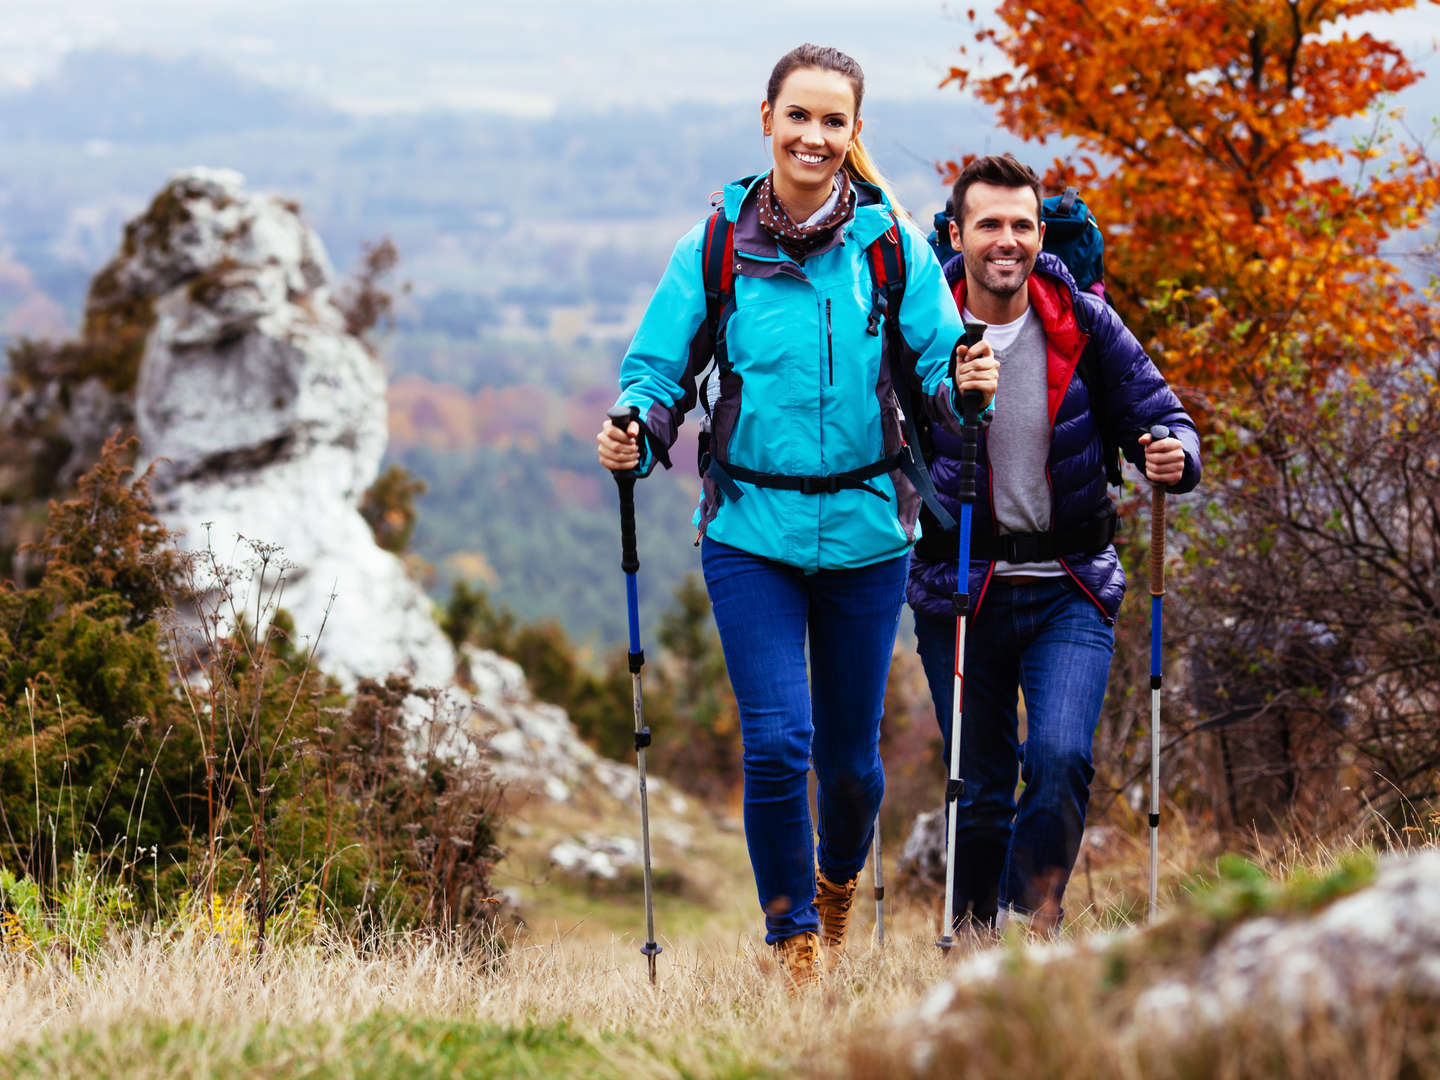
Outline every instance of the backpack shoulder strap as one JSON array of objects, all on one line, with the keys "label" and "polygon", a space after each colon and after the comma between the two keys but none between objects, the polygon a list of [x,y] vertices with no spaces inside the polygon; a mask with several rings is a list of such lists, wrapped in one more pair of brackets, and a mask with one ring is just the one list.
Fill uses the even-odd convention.
[{"label": "backpack shoulder strap", "polygon": [[713,321],[717,316],[725,298],[733,292],[734,256],[733,236],[734,225],[727,220],[723,205],[713,212],[707,223],[702,251],[702,272],[707,302],[707,318]]},{"label": "backpack shoulder strap", "polygon": [[[726,309],[733,302],[734,286],[734,224],[727,219],[723,204],[716,208],[707,222],[702,245],[702,277],[706,300],[706,326],[712,350],[717,350],[722,320]],[[700,405],[708,418],[711,412],[710,383],[713,364],[700,379],[698,394]]]},{"label": "backpack shoulder strap", "polygon": [[1080,356],[1076,371],[1087,391],[1092,412],[1100,429],[1107,481],[1110,486],[1123,487],[1123,476],[1120,463],[1119,442],[1108,414],[1104,385],[1093,336],[1097,311],[1092,305],[1105,305],[1106,301],[1085,290],[1078,294],[1075,311],[1080,329],[1090,337]]},{"label": "backpack shoulder strap", "polygon": [[[882,317],[893,341],[900,337],[898,318],[906,283],[906,268],[899,221],[892,210],[892,226],[869,246],[868,252],[872,275],[874,302],[870,316],[870,332],[877,333]],[[892,384],[900,409],[906,444],[901,453],[901,470],[908,477],[940,528],[947,531],[955,528],[955,521],[939,501],[922,449],[925,441],[919,421],[919,411],[913,404],[909,376],[897,372]]]},{"label": "backpack shoulder strap", "polygon": [[[891,211],[892,224],[888,230],[869,245],[868,251],[873,283],[880,312],[888,321],[898,317],[899,307],[904,295],[906,280],[906,269],[899,223],[895,213]],[[876,315],[872,312],[872,322]]]}]

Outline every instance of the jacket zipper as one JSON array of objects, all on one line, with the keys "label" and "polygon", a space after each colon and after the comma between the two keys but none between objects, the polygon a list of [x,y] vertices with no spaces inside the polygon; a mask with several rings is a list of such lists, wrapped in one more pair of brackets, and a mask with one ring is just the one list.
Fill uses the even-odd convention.
[{"label": "jacket zipper", "polygon": [[829,384],[834,386],[833,357],[833,344],[831,320],[831,299],[827,298],[825,302],[825,309]]}]

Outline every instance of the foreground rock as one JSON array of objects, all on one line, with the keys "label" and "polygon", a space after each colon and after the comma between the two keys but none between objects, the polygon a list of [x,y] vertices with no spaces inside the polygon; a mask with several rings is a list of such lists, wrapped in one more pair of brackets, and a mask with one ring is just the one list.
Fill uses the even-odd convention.
[{"label": "foreground rock", "polygon": [[[896,1076],[981,1075],[974,1069],[1021,1065],[1043,1069],[1074,1064],[1073,1076],[1113,1067],[1138,1067],[1147,1076],[1163,1061],[1165,1075],[1199,1075],[1247,1053],[1292,1055],[1287,1071],[1300,1063],[1333,1065],[1398,1025],[1390,1046],[1397,1060],[1405,1060],[1414,1026],[1424,1030],[1440,1012],[1440,853],[1433,849],[1417,855],[1385,857],[1372,884],[1325,904],[1328,886],[1317,889],[1312,911],[1249,918],[1225,928],[1226,915],[1206,914],[1215,903],[1202,898],[1146,931],[1132,931],[1058,943],[995,947],[971,956],[921,1001],[853,1055],[862,1074],[881,1065]],[[1266,1075],[1262,1061],[1233,1075]],[[1036,1024],[1056,1034],[1049,1044]],[[1332,1041],[1307,1044],[1319,1032]]]}]

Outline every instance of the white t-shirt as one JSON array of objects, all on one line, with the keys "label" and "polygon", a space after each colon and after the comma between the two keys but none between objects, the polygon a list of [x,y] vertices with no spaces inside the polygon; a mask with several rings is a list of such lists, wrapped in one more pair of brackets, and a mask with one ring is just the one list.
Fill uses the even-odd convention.
[{"label": "white t-shirt", "polygon": [[832,181],[832,192],[828,200],[803,223],[799,223],[801,228],[807,228],[820,222],[834,210],[838,202],[839,194],[839,186],[838,181]]}]

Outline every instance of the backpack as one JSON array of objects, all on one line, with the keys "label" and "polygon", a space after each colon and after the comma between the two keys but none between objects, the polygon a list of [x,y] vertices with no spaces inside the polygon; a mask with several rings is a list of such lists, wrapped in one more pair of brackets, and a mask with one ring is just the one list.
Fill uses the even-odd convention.
[{"label": "backpack", "polygon": [[953,213],[952,201],[947,199],[943,210],[935,212],[932,219],[933,229],[927,237],[927,242],[935,254],[942,267],[957,254],[951,244],[949,232],[949,223]]},{"label": "backpack", "polygon": [[[1094,294],[1110,305],[1110,299],[1104,287],[1103,238],[1097,222],[1075,187],[1067,187],[1062,195],[1045,198],[1041,205],[1041,219],[1045,229],[1043,250],[1061,258],[1081,291]],[[1108,484],[1117,488],[1124,486],[1120,462],[1120,444],[1106,411],[1098,358],[1088,344],[1077,365],[1077,373],[1086,388],[1102,439],[1102,455]],[[952,288],[963,274],[963,261],[959,253],[941,260],[947,282]],[[1082,330],[1090,335],[1092,328],[1085,301],[1076,305],[1076,314]],[[951,207],[947,200],[944,230],[936,214],[936,232],[948,238],[948,220]]]},{"label": "backpack", "polygon": [[1104,287],[1103,236],[1096,220],[1074,186],[1066,188],[1062,195],[1048,197],[1042,201],[1041,219],[1046,231],[1042,249],[1059,257],[1066,264],[1081,291],[1092,291],[1105,298]]},{"label": "backpack", "polygon": [[[716,461],[710,446],[713,403],[709,389],[711,378],[723,364],[723,324],[734,309],[734,224],[727,219],[723,204],[715,208],[706,225],[702,248],[702,274],[706,299],[706,324],[715,359],[701,379],[697,395],[703,410],[697,465],[702,478],[709,475],[732,501],[742,496],[734,480],[813,493],[838,487],[855,487],[881,494],[864,481],[898,467],[908,478],[942,529],[954,529],[954,520],[939,501],[925,461],[918,410],[912,406],[914,374],[895,370],[892,384],[900,408],[905,446],[895,455],[858,470],[830,477],[789,477],[759,473]],[[892,210],[892,226],[866,249],[872,277],[872,304],[867,331],[879,337],[882,323],[893,355],[900,355],[893,347],[899,334],[898,317],[905,290],[905,264],[899,223]],[[819,481],[830,481],[829,489],[816,485]]]}]

